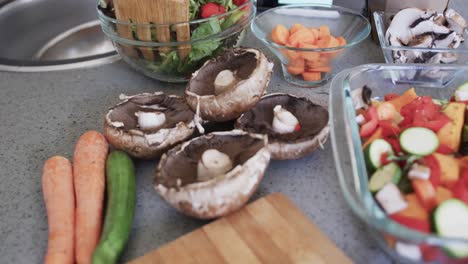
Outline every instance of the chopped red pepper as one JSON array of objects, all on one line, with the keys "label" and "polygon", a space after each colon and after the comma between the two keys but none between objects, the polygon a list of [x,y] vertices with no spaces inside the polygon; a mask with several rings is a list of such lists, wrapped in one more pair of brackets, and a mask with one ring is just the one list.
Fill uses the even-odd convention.
[{"label": "chopped red pepper", "polygon": [[437,159],[432,155],[423,158],[421,161],[422,164],[430,168],[430,176],[429,180],[432,184],[435,189],[440,183],[441,176],[441,172],[440,165]]},{"label": "chopped red pepper", "polygon": [[219,4],[213,3],[212,1],[201,6],[201,17],[203,18],[207,18],[215,15],[219,15],[225,13],[225,7]]},{"label": "chopped red pepper", "polygon": [[433,262],[437,260],[440,260],[443,255],[443,253],[437,246],[433,246],[421,244],[420,247],[422,254],[423,260],[426,262]]},{"label": "chopped red pepper", "polygon": [[401,146],[400,145],[399,140],[398,138],[390,137],[385,137],[384,139],[391,145],[393,150],[395,153],[399,153],[402,152]]},{"label": "chopped red pepper", "polygon": [[450,155],[448,154],[453,154],[454,152],[454,150],[449,147],[448,146],[444,144],[440,144],[436,151],[437,152],[443,154]]},{"label": "chopped red pepper", "polygon": [[361,127],[360,132],[360,136],[364,138],[369,136],[373,134],[373,132],[377,129],[378,125],[378,119],[377,110],[375,107],[371,107],[367,110],[366,115],[366,120],[369,120],[362,126]]},{"label": "chopped red pepper", "polygon": [[236,6],[240,6],[247,2],[247,0],[233,0],[233,2]]},{"label": "chopped red pepper", "polygon": [[423,96],[419,97],[410,103],[404,106],[401,110],[401,114],[404,118],[400,125],[404,128],[415,126],[428,128],[436,132],[451,120],[442,112],[441,106],[433,102],[431,97]]},{"label": "chopped red pepper", "polygon": [[384,99],[385,101],[389,101],[391,100],[399,97],[399,95],[395,93],[390,93],[386,95],[385,94]]},{"label": "chopped red pepper", "polygon": [[468,204],[468,169],[464,169],[462,172],[460,179],[457,182],[454,186],[452,190],[455,198],[459,199],[467,204]]},{"label": "chopped red pepper", "polygon": [[299,123],[295,126],[294,131],[295,132],[297,132],[301,130],[301,126]]},{"label": "chopped red pepper", "polygon": [[429,233],[430,231],[430,225],[429,220],[426,220],[409,217],[396,214],[393,214],[389,217],[393,220],[406,227],[420,231],[425,233]]},{"label": "chopped red pepper", "polygon": [[382,166],[386,165],[392,161],[388,160],[388,158],[389,154],[385,152],[385,154],[384,152],[381,156],[381,160],[380,158],[381,164]]},{"label": "chopped red pepper", "polygon": [[382,129],[382,134],[384,137],[397,136],[401,133],[401,129],[399,128],[397,124],[390,120],[381,120],[383,121],[379,121],[379,125]]}]

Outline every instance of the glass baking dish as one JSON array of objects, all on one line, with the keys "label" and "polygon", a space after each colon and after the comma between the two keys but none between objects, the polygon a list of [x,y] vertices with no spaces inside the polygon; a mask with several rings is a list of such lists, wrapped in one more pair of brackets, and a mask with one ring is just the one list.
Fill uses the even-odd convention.
[{"label": "glass baking dish", "polygon": [[[435,235],[428,235],[402,226],[390,220],[374,200],[368,189],[368,178],[359,133],[359,128],[355,120],[356,115],[351,97],[351,91],[367,85],[372,91],[372,98],[382,99],[385,94],[392,93],[401,93],[414,86],[418,95],[428,95],[441,99],[449,99],[457,87],[468,80],[468,66],[451,64],[443,65],[413,64],[402,65],[370,64],[348,69],[338,74],[331,83],[330,98],[329,104],[331,119],[331,139],[335,164],[341,189],[346,200],[352,210],[366,225],[371,236],[375,238],[385,251],[400,262],[409,263],[418,263],[398,255],[392,247],[393,242],[398,241],[418,245],[422,248],[434,249],[433,253],[447,245],[460,244],[468,247],[468,239],[443,238]],[[428,82],[423,73],[432,71],[442,73],[447,80],[443,81]],[[443,253],[438,261],[444,263],[468,263],[468,259],[458,260],[447,258]],[[413,79],[406,78],[406,72],[415,72]],[[405,76],[403,79],[398,76]]]},{"label": "glass baking dish", "polygon": [[[403,46],[392,46],[385,37],[386,32],[391,20],[395,13],[379,12],[374,12],[373,15],[374,20],[378,37],[386,63],[402,63],[401,61],[394,59],[394,54],[399,53],[407,54],[412,54],[423,57],[428,58],[427,61],[420,63],[434,64],[429,58],[433,58],[437,53],[441,53],[443,56],[455,58],[457,59],[453,63],[459,64],[468,62],[468,41],[463,41],[457,49],[441,48],[423,48]],[[468,11],[456,9],[464,18],[468,18]],[[466,29],[463,34],[464,39],[468,40],[468,33]],[[417,61],[409,61],[403,63],[417,63]]]}]

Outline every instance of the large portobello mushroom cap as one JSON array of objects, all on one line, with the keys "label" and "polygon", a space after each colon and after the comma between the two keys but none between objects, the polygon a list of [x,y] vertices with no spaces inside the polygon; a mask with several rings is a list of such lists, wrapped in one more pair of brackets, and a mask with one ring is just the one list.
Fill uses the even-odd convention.
[{"label": "large portobello mushroom cap", "polygon": [[173,95],[167,95],[161,92],[154,93],[146,93],[129,96],[121,96],[122,101],[115,106],[111,107],[105,117],[104,132],[105,136],[108,140],[115,148],[124,150],[134,157],[147,159],[160,157],[165,151],[188,138],[194,133],[194,114],[185,102],[184,98]]},{"label": "large portobello mushroom cap", "polygon": [[270,154],[267,148],[267,137],[263,135],[251,134],[238,130],[226,132],[216,132],[195,138],[172,149],[163,155],[158,166],[154,183],[155,189],[168,203],[184,214],[201,219],[209,219],[223,216],[242,207],[248,200],[257,188],[262,178],[270,160]]},{"label": "large portobello mushroom cap", "polygon": [[185,97],[189,105],[193,111],[199,112],[202,119],[213,121],[225,121],[237,118],[244,112],[248,110],[256,104],[264,94],[268,85],[272,73],[273,63],[269,61],[265,55],[258,50],[250,48],[246,49],[238,48],[228,50],[218,57],[208,61],[200,69],[194,73],[187,86],[185,93]]},{"label": "large portobello mushroom cap", "polygon": [[[235,127],[251,133],[267,134],[269,143],[268,148],[272,155],[272,159],[281,160],[297,159],[308,155],[327,140],[329,132],[329,115],[327,110],[305,98],[301,98],[287,94],[271,94],[263,97],[254,108],[239,117]],[[276,114],[274,108],[290,113],[285,117],[297,120],[299,125],[291,128],[295,131],[278,131],[274,126]],[[280,123],[279,128],[284,127]],[[292,113],[293,117],[289,117]]]}]

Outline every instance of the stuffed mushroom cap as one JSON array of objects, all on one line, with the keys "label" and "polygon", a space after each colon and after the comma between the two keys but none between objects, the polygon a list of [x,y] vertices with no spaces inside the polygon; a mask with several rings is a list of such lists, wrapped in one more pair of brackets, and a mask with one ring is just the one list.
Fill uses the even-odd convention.
[{"label": "stuffed mushroom cap", "polygon": [[[216,132],[192,139],[170,150],[162,156],[158,166],[154,183],[155,189],[168,203],[184,214],[201,219],[209,219],[223,216],[242,207],[248,200],[257,188],[262,178],[270,160],[270,154],[267,148],[267,139],[264,135],[250,134],[243,131],[236,130],[227,132]],[[208,152],[221,153],[221,158],[230,160],[230,167],[223,171],[209,175],[200,175],[200,162]],[[211,159],[214,163],[221,162],[221,159]]]},{"label": "stuffed mushroom cap", "polygon": [[[297,159],[308,155],[320,146],[327,140],[329,132],[329,118],[328,111],[321,106],[315,104],[306,98],[302,98],[287,94],[271,94],[263,97],[254,108],[240,116],[236,123],[236,128],[252,133],[264,134],[268,136],[268,148],[272,155],[272,159],[281,160]],[[299,130],[286,133],[280,133],[275,130],[273,126],[275,115],[275,110],[278,106],[290,112],[299,121]]]},{"label": "stuffed mushroom cap", "polygon": [[192,110],[199,114],[202,119],[213,121],[225,121],[237,118],[244,112],[248,110],[258,102],[265,92],[271,77],[273,65],[263,53],[256,49],[248,48],[249,49],[236,48],[228,50],[220,56],[206,62],[199,70],[194,73],[187,86],[185,93],[185,97]]},{"label": "stuffed mushroom cap", "polygon": [[114,147],[125,151],[134,157],[146,159],[157,158],[161,156],[165,151],[188,138],[194,133],[194,114],[185,102],[184,98],[174,95],[167,95],[161,92],[155,93],[144,93],[131,96],[121,96],[121,102],[110,108],[105,117],[104,134],[107,139]]}]

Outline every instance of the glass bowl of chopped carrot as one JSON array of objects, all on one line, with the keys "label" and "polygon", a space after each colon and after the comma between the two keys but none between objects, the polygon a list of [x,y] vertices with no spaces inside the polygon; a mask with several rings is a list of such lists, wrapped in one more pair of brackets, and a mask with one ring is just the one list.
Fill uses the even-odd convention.
[{"label": "glass bowl of chopped carrot", "polygon": [[253,20],[251,27],[253,34],[267,46],[281,61],[282,69],[285,80],[295,85],[303,87],[314,87],[323,85],[331,79],[334,73],[334,67],[340,60],[345,52],[365,39],[370,33],[371,29],[368,20],[361,15],[349,9],[331,5],[302,4],[281,6],[262,13]]},{"label": "glass bowl of chopped carrot", "polygon": [[338,179],[343,195],[352,211],[368,228],[362,231],[374,238],[381,247],[399,263],[468,263],[468,110],[468,66],[453,64],[408,64],[404,65],[369,64],[342,71],[331,81],[330,98],[331,141]]}]

